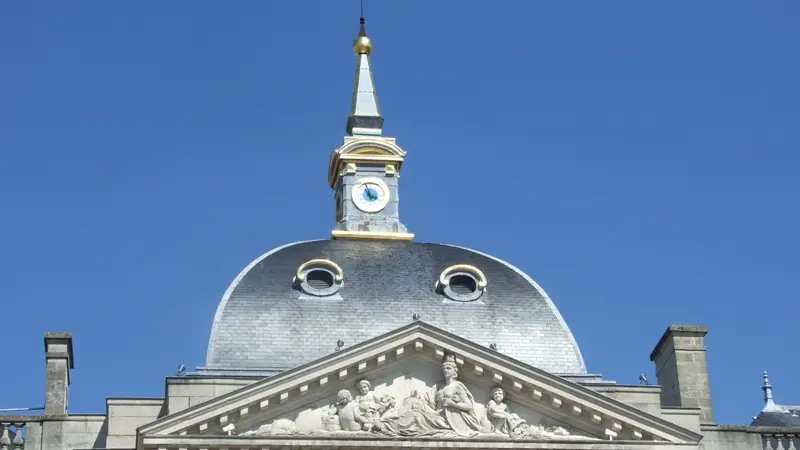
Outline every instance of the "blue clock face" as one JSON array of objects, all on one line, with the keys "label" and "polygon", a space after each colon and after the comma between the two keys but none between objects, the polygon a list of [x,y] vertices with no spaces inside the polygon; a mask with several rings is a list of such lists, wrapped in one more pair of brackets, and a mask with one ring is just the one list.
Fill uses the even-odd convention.
[{"label": "blue clock face", "polygon": [[365,201],[370,203],[379,200],[380,195],[378,190],[375,186],[371,186],[365,183],[364,185],[362,196]]},{"label": "blue clock face", "polygon": [[389,200],[389,190],[387,184],[378,178],[373,177],[360,180],[354,185],[352,198],[357,208],[364,212],[371,213],[377,212],[385,208]]}]

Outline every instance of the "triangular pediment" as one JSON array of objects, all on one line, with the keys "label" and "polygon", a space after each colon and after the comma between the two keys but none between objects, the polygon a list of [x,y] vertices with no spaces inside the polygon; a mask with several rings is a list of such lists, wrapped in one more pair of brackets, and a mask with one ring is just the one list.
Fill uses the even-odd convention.
[{"label": "triangular pediment", "polygon": [[[659,441],[680,444],[698,443],[700,435],[562,378],[540,370],[421,322],[417,322],[395,331],[161,419],[139,429],[140,448],[166,445],[178,436],[182,441],[198,439],[211,448],[209,440],[218,439],[222,447],[246,439],[260,446],[278,445],[287,439],[307,439],[320,445],[346,447],[345,442],[367,438],[421,440],[468,439],[516,442],[547,441],[584,441],[588,443],[612,439],[616,441]],[[445,381],[444,366],[456,369],[457,378]],[[359,392],[359,380],[369,380],[369,391]],[[492,398],[496,387],[502,388],[503,397]]]}]

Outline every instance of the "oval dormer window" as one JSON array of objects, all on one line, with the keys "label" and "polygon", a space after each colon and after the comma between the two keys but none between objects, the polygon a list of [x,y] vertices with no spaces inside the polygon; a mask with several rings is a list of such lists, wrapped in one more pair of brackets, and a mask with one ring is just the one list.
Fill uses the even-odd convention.
[{"label": "oval dormer window", "polygon": [[332,261],[325,259],[314,259],[302,264],[297,270],[294,280],[294,285],[301,293],[300,299],[318,299],[341,300],[341,297],[338,292],[343,285],[343,271],[337,264]]},{"label": "oval dormer window", "polygon": [[473,277],[467,274],[457,274],[450,277],[449,286],[452,292],[458,296],[469,296],[477,291],[477,280]]},{"label": "oval dormer window", "polygon": [[442,272],[437,282],[436,290],[446,297],[445,303],[450,303],[454,302],[465,303],[478,302],[478,304],[484,304],[480,300],[486,290],[487,281],[485,276],[482,271],[475,267],[470,265],[457,265],[449,267]]},{"label": "oval dormer window", "polygon": [[323,291],[329,289],[334,286],[334,274],[327,270],[321,269],[311,269],[306,275],[306,282],[314,291]]}]

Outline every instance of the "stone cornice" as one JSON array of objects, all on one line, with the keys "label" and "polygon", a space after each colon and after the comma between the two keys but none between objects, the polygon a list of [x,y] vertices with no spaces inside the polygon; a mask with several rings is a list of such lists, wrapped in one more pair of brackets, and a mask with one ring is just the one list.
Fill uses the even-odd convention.
[{"label": "stone cornice", "polygon": [[785,435],[800,435],[800,427],[780,427],[758,426],[734,425],[705,425],[701,427],[703,431],[725,431],[742,432],[754,434]]},{"label": "stone cornice", "polygon": [[311,448],[323,450],[357,450],[373,448],[388,449],[399,449],[403,448],[426,449],[454,448],[476,450],[532,449],[539,450],[595,450],[599,449],[618,450],[640,450],[644,448],[663,450],[688,450],[697,448],[697,443],[673,443],[661,441],[651,442],[611,440],[599,441],[557,441],[553,440],[529,441],[509,441],[485,439],[459,439],[455,440],[425,439],[406,440],[368,436],[362,439],[325,439],[302,437],[280,438],[259,438],[235,436],[184,436],[146,436],[141,439],[141,449],[146,450],[169,449],[226,449],[230,450],[247,449],[288,449]]}]

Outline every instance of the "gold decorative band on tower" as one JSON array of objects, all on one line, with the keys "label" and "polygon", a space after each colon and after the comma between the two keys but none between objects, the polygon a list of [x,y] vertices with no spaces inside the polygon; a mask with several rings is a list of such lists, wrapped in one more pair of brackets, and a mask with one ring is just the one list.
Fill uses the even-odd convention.
[{"label": "gold decorative band on tower", "polygon": [[385,233],[361,231],[333,230],[332,233],[332,238],[336,239],[340,238],[373,239],[393,240],[410,241],[414,239],[414,233]]}]

